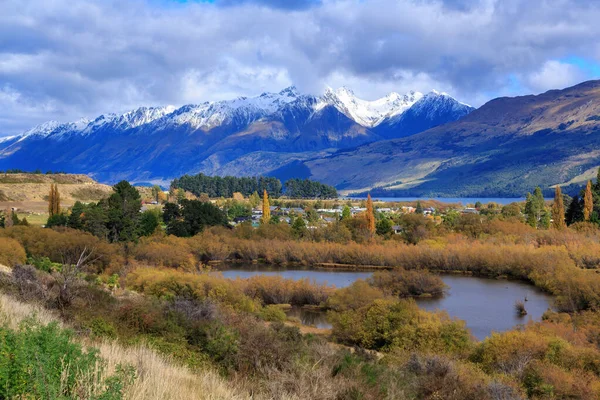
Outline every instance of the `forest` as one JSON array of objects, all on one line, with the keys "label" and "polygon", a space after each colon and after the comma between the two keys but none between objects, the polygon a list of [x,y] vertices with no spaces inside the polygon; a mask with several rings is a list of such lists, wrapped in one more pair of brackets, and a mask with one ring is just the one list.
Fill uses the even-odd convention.
[{"label": "forest", "polygon": [[172,181],[171,186],[172,189],[182,189],[191,193],[198,197],[204,194],[211,198],[223,197],[228,198],[232,198],[234,193],[240,193],[244,196],[249,196],[255,193],[262,193],[265,189],[271,197],[276,198],[280,197],[285,189],[285,194],[291,198],[324,199],[332,199],[338,197],[336,189],[331,186],[307,179],[289,179],[283,186],[279,179],[271,177],[256,177],[208,176],[201,173],[193,176],[185,175]]}]

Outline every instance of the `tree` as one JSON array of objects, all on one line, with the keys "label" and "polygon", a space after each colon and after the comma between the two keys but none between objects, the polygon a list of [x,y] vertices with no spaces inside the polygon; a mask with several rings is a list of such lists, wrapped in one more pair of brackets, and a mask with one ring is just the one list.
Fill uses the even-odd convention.
[{"label": "tree", "polygon": [[540,187],[536,187],[533,194],[528,193],[526,197],[525,213],[527,218],[527,223],[531,226],[535,228],[539,228],[545,225],[546,220],[542,221],[542,217],[545,215],[546,211],[545,201]]},{"label": "tree", "polygon": [[552,207],[552,226],[556,229],[562,229],[566,227],[565,220],[565,212],[563,198],[560,186],[556,185],[554,201]]},{"label": "tree", "polygon": [[113,242],[128,242],[137,240],[138,236],[138,221],[140,216],[141,202],[139,191],[126,181],[121,181],[113,187],[114,192],[108,199],[108,221],[107,226],[109,233],[109,239]]},{"label": "tree", "polygon": [[417,201],[416,206],[415,213],[420,214],[422,215],[424,211],[420,201]]},{"label": "tree", "polygon": [[[167,233],[183,237],[196,235],[200,232],[207,226],[216,226],[221,225],[223,226],[227,224],[227,218],[225,213],[216,206],[209,202],[204,202],[197,200],[186,200],[182,200],[180,212],[169,211],[170,216],[164,219],[169,221],[167,228]],[[167,210],[165,210],[165,217],[167,214]]]},{"label": "tree", "polygon": [[153,185],[151,190],[152,192],[152,196],[154,200],[154,201],[159,202],[159,195],[162,191],[162,189],[157,185]]},{"label": "tree", "polygon": [[587,184],[585,191],[584,198],[584,210],[583,208],[584,221],[589,221],[592,215],[594,206],[593,201],[592,186],[591,181],[588,181]]},{"label": "tree", "polygon": [[63,213],[60,213],[49,216],[45,226],[48,228],[56,227],[63,226],[61,227],[67,226],[68,222],[68,217]]},{"label": "tree", "polygon": [[5,212],[4,213],[4,227],[7,228],[11,227],[14,225],[12,215],[12,211],[10,208],[6,208]]},{"label": "tree", "polygon": [[57,184],[51,184],[50,191],[48,199],[48,208],[49,216],[51,217],[56,214],[60,214],[60,195],[58,191],[58,187]]},{"label": "tree", "polygon": [[258,193],[258,192],[254,191],[251,196],[250,194],[249,201],[252,208],[256,208],[259,205],[260,201],[260,197]]},{"label": "tree", "polygon": [[176,190],[176,197],[177,203],[181,203],[182,200],[186,199],[186,197],[185,190],[180,188]]},{"label": "tree", "polygon": [[368,194],[366,206],[366,211],[365,215],[367,223],[368,231],[372,234],[370,235],[374,235],[376,231],[376,227],[374,211],[372,199],[370,195],[371,194]]},{"label": "tree", "polygon": [[301,238],[305,236],[307,232],[306,224],[304,220],[301,216],[298,216],[293,222],[291,227],[294,234],[297,238]]},{"label": "tree", "polygon": [[567,209],[565,217],[567,225],[571,225],[577,222],[583,221],[583,204],[579,196],[575,195],[571,201]]},{"label": "tree", "polygon": [[382,218],[377,222],[376,229],[377,234],[383,236],[387,236],[391,234],[393,225],[391,220],[388,218]]},{"label": "tree", "polygon": [[341,220],[345,220],[351,218],[351,211],[349,206],[347,205],[345,205],[342,211],[341,218]]},{"label": "tree", "polygon": [[263,197],[262,212],[263,212],[262,219],[262,223],[264,224],[268,224],[270,220],[270,207],[267,190],[265,189],[263,193]]},{"label": "tree", "polygon": [[69,216],[67,226],[74,229],[82,229],[83,227],[82,217],[85,208],[83,204],[77,200],[71,209],[71,213]]},{"label": "tree", "polygon": [[147,210],[142,213],[139,222],[139,232],[141,236],[149,236],[153,234],[159,226],[160,222],[160,214],[159,210]]}]

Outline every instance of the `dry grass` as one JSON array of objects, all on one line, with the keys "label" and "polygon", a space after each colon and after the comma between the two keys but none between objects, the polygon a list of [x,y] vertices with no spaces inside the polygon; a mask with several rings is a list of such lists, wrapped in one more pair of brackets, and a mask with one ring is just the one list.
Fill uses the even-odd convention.
[{"label": "dry grass", "polygon": [[[162,356],[145,346],[125,347],[115,342],[91,342],[86,339],[83,344],[94,346],[99,349],[102,357],[108,364],[106,374],[113,374],[118,364],[129,364],[135,366],[137,375],[135,382],[126,390],[125,399],[134,400],[160,399],[166,400],[203,399],[207,400],[228,399],[248,399],[253,397],[247,395],[243,395],[217,374],[212,371],[203,371],[196,373],[174,363],[168,358]],[[5,294],[0,293],[0,324],[16,329],[23,320],[32,316],[44,325],[54,321],[60,321],[57,315],[41,307],[16,301]]]}]

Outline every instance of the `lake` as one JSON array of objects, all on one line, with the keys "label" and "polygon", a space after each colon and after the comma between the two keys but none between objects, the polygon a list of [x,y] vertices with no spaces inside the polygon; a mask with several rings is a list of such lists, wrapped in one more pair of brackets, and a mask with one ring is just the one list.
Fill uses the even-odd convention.
[{"label": "lake", "polygon": [[[481,340],[493,333],[509,330],[520,324],[526,324],[530,319],[540,321],[542,314],[552,305],[552,297],[533,286],[519,281],[499,280],[460,275],[441,275],[442,280],[449,287],[445,296],[438,298],[417,298],[416,301],[419,306],[429,311],[440,310],[446,311],[449,315],[465,321],[473,336]],[[220,271],[226,279],[247,278],[257,275],[278,275],[288,279],[310,279],[318,283],[333,285],[340,288],[348,286],[358,279],[367,279],[372,272],[358,271],[340,271],[309,269],[280,269],[261,266],[250,266],[243,268],[233,268]],[[330,327],[324,312],[298,308],[291,309],[288,315],[299,318],[303,324],[324,328]],[[528,314],[523,317],[516,314],[514,306],[516,301],[523,301],[526,297],[528,301],[524,303]]]},{"label": "lake", "polygon": [[[381,197],[373,196],[373,200],[388,202],[413,202],[419,200],[423,201],[428,200],[433,200],[449,204],[461,203],[464,206],[471,204],[472,205],[479,201],[483,204],[492,203],[496,203],[502,205],[506,205],[515,202],[524,202],[526,198],[440,198],[436,197],[432,198],[422,197],[424,198],[414,197]],[[361,200],[366,199],[366,195],[365,197],[348,197],[351,199]]]}]

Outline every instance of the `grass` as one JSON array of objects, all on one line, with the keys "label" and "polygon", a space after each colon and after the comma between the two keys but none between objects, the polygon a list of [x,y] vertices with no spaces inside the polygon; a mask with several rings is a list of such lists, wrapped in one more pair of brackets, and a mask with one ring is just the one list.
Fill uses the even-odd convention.
[{"label": "grass", "polygon": [[21,219],[26,218],[29,224],[32,225],[37,226],[41,226],[45,225],[47,221],[49,216],[48,213],[18,213],[17,215],[20,221]]},{"label": "grass", "polygon": [[[100,355],[107,363],[105,374],[109,376],[115,373],[118,365],[133,365],[136,370],[136,378],[132,385],[126,387],[124,398],[130,400],[161,399],[171,400],[200,399],[212,400],[223,399],[244,399],[249,397],[240,393],[215,372],[208,370],[193,372],[186,368],[175,363],[170,359],[160,355],[143,344],[131,347],[126,347],[114,341],[93,342],[89,339],[80,339],[80,343],[99,349]],[[5,294],[0,293],[0,325],[12,329],[16,330],[24,320],[33,317],[41,324],[45,325],[56,322],[63,327],[58,315],[41,307],[17,301]]]}]

